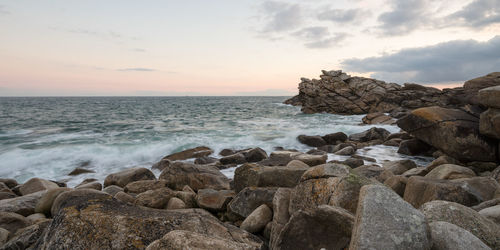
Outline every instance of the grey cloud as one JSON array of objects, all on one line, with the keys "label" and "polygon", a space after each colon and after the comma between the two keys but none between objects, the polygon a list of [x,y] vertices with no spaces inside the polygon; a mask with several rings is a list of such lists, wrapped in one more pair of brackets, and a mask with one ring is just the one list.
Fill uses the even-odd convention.
[{"label": "grey cloud", "polygon": [[392,10],[381,14],[378,18],[378,20],[381,24],[377,27],[383,35],[405,35],[426,24],[430,18],[430,14],[428,11],[428,0],[389,0],[392,6]]},{"label": "grey cloud", "polygon": [[129,71],[146,72],[150,72],[157,71],[157,70],[149,68],[143,68],[137,67],[139,68],[130,68],[118,69],[118,71]]},{"label": "grey cloud", "polygon": [[465,6],[459,11],[449,16],[447,22],[454,22],[459,25],[474,27],[484,27],[496,23],[500,23],[500,2],[497,0],[474,0],[474,1]]},{"label": "grey cloud", "polygon": [[325,48],[329,48],[335,46],[337,46],[349,36],[347,33],[336,33],[332,35],[332,36],[314,41],[309,42],[304,44],[306,47],[311,48],[319,48],[317,49]]},{"label": "grey cloud", "polygon": [[339,9],[328,9],[320,12],[317,16],[318,20],[325,21],[329,21],[337,23],[358,23],[364,20],[365,18],[366,17],[371,15],[370,11],[366,11],[361,9],[345,9],[347,10]]},{"label": "grey cloud", "polygon": [[341,62],[345,70],[358,72],[374,72],[373,77],[385,80],[399,82],[407,82],[434,83],[458,81],[464,81],[468,79],[496,71],[500,70],[500,35],[484,42],[480,42],[473,40],[456,40],[425,47],[404,49],[398,52],[378,57],[373,57],[361,59],[348,59]]},{"label": "grey cloud", "polygon": [[299,38],[310,40],[312,39],[323,38],[329,35],[330,33],[328,29],[328,27],[317,26],[315,27],[311,27],[305,28],[291,34],[291,35],[296,37]]},{"label": "grey cloud", "polygon": [[331,34],[328,27],[318,26],[314,26],[316,27],[312,27],[304,28],[291,34],[293,36],[306,42],[304,45],[308,48],[329,48],[335,45],[337,45],[349,36],[345,33],[337,33]]},{"label": "grey cloud", "polygon": [[302,24],[303,18],[302,7],[298,4],[292,4],[283,2],[273,1],[265,1],[262,5],[263,14],[262,18],[264,19],[265,23],[264,28],[261,32],[275,32],[288,31],[296,28]]}]

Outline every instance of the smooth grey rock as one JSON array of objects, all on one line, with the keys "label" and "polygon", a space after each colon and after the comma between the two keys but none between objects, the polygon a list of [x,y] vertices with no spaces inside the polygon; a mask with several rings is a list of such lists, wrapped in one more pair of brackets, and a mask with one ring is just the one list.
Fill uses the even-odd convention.
[{"label": "smooth grey rock", "polygon": [[478,238],[468,231],[462,228],[450,223],[442,221],[436,221],[429,224],[433,245],[432,250],[472,250],[470,249],[479,250],[487,250],[491,249]]},{"label": "smooth grey rock", "polygon": [[278,188],[274,187],[264,188],[257,188],[249,187],[244,189],[236,195],[234,199],[228,204],[228,211],[229,211],[243,218],[245,218],[258,207],[265,203],[268,207],[272,207],[272,203],[274,195]]}]

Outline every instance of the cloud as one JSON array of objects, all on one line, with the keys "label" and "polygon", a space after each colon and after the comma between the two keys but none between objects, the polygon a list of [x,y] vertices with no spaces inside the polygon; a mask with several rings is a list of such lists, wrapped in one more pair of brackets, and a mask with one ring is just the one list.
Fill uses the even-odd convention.
[{"label": "cloud", "polygon": [[302,24],[303,20],[303,10],[299,4],[292,4],[283,2],[273,1],[266,1],[261,5],[262,13],[262,18],[265,22],[263,30],[260,32],[266,33],[273,32],[277,32],[288,31],[294,29],[298,27]]},{"label": "cloud", "polygon": [[366,17],[370,17],[372,12],[361,9],[330,9],[325,10],[321,11],[317,16],[318,20],[344,24],[351,23],[359,23],[366,19]]},{"label": "cloud", "polygon": [[447,21],[464,26],[467,26],[477,28],[482,28],[496,23],[500,23],[500,2],[497,0],[476,0],[463,7],[461,10],[454,13],[447,17]]},{"label": "cloud", "polygon": [[157,71],[157,70],[149,68],[144,68],[138,67],[136,68],[130,68],[118,69],[118,71],[128,71],[145,72],[150,72]]},{"label": "cloud", "polygon": [[6,6],[0,5],[0,16],[3,15],[7,15],[11,13],[4,7]]},{"label": "cloud", "polygon": [[378,18],[378,20],[381,24],[376,27],[383,35],[393,36],[396,35],[404,35],[410,33],[418,28],[419,28],[427,23],[431,17],[429,3],[430,0],[391,0],[388,2],[392,5],[392,10],[381,14]]},{"label": "cloud", "polygon": [[308,48],[329,48],[334,46],[345,40],[349,35],[345,33],[337,33],[331,34],[328,27],[318,26],[314,26],[316,27],[312,27],[304,28],[291,34],[293,36],[306,42],[304,45]]},{"label": "cloud", "polygon": [[444,82],[463,81],[492,72],[500,70],[500,36],[496,36],[489,40],[484,42],[472,40],[456,40],[425,47],[404,49],[392,54],[383,55],[378,57],[372,57],[361,59],[348,59],[341,62],[345,70],[364,73],[373,72],[372,77],[385,80],[401,82],[439,83]]}]

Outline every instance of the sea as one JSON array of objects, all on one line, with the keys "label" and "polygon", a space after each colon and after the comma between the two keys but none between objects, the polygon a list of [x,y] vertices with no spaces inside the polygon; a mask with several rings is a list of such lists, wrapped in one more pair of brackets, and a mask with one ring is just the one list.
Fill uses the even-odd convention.
[{"label": "sea", "polygon": [[[213,157],[219,157],[217,153],[226,148],[237,149],[260,147],[270,154],[276,146],[306,152],[312,148],[297,142],[296,137],[301,134],[312,135],[323,135],[335,132],[343,132],[349,135],[367,130],[374,125],[361,125],[362,115],[347,116],[323,113],[317,114],[303,114],[298,107],[282,104],[288,97],[0,97],[0,178],[14,178],[21,183],[33,177],[66,182],[71,188],[87,178],[95,178],[101,181],[110,173],[137,166],[149,168],[163,157],[169,154],[197,146],[208,146],[214,150]],[[358,154],[375,158],[379,164],[392,160],[411,159],[420,164],[427,164],[432,159],[423,157],[411,157],[398,154],[396,147],[378,145],[358,150]],[[96,172],[72,177],[67,174],[80,165]],[[396,125],[376,125],[385,128],[392,133],[401,131]],[[221,171],[231,179],[234,174],[234,167]],[[343,160],[347,157],[329,154],[329,160]]]}]

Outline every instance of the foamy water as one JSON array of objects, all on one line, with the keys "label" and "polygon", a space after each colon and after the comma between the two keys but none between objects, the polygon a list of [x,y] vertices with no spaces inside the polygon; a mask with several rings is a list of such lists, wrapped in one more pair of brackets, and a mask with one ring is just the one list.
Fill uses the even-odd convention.
[{"label": "foamy water", "polygon": [[[322,135],[339,131],[349,134],[361,132],[374,126],[360,126],[362,116],[344,116],[328,114],[318,114],[308,115],[300,113],[300,108],[281,104],[287,97],[86,97],[75,97],[71,98],[0,98],[0,176],[14,178],[21,182],[36,176],[54,180],[67,181],[71,187],[86,178],[96,178],[102,181],[107,174],[135,166],[149,167],[164,156],[174,152],[201,145],[210,146],[216,153],[225,148],[241,149],[252,147],[261,147],[269,153],[276,147],[292,148],[302,151],[307,151],[312,148],[299,143],[296,139],[299,134]],[[403,159],[408,157],[397,154],[397,147],[374,146],[359,150],[358,154],[376,158],[379,163],[389,160]],[[71,177],[67,174],[78,166],[84,164],[97,173]],[[380,126],[392,132],[399,132],[399,127],[387,125]],[[411,158],[422,164],[430,160],[426,158]],[[227,176],[232,177],[234,169],[222,170]],[[329,159],[345,159],[345,157],[330,154]]]}]

